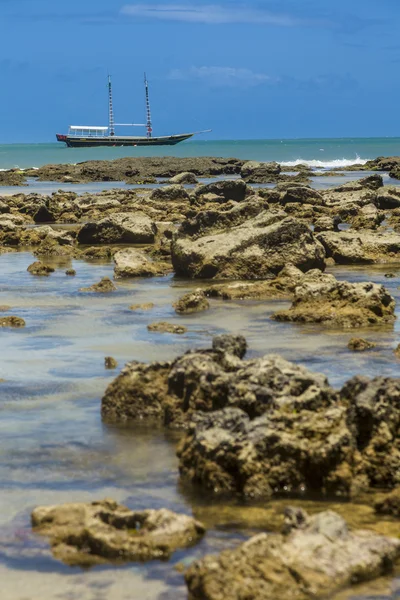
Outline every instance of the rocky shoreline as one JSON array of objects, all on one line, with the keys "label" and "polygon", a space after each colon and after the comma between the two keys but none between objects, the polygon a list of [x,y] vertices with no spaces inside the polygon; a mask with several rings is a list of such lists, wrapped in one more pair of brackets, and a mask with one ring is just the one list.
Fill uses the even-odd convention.
[{"label": "rocky shoreline", "polygon": [[[391,271],[400,266],[400,193],[395,186],[386,186],[379,172],[324,191],[310,187],[310,168],[296,167],[297,175],[289,174],[277,164],[214,158],[178,159],[169,158],[96,161],[74,165],[49,165],[36,170],[1,172],[0,185],[22,185],[27,178],[64,183],[114,181],[155,184],[160,178],[169,180],[162,186],[137,189],[115,189],[94,194],[59,191],[49,196],[31,193],[0,196],[0,253],[29,251],[36,257],[26,270],[35,282],[50,281],[57,269],[51,261],[78,259],[96,264],[107,261],[113,264],[113,278],[101,275],[95,284],[75,288],[82,297],[117,296],[121,285],[131,279],[141,282],[168,275],[196,282],[192,290],[178,297],[171,307],[182,324],[157,319],[143,327],[151,335],[184,337],[199,317],[213,312],[216,302],[249,301],[285,300],[289,306],[275,308],[270,322],[335,331],[394,329],[397,305],[387,286],[362,279],[350,282],[335,276],[335,266],[382,265]],[[100,403],[103,423],[126,428],[144,425],[177,432],[180,485],[200,490],[205,498],[228,497],[248,502],[308,497],[354,502],[367,492],[373,498],[377,519],[400,517],[400,378],[354,376],[336,390],[326,378],[275,353],[246,357],[247,341],[242,335],[215,335],[210,348],[193,348],[171,359],[127,363],[109,384]],[[322,598],[358,583],[395,571],[400,555],[398,538],[350,527],[336,512],[324,511],[311,515],[296,507],[286,510],[282,532],[261,531],[240,545],[214,556],[202,556],[184,568],[189,597],[194,600],[251,599]],[[129,509],[114,500],[35,508],[31,516],[34,532],[48,537],[54,556],[69,565],[87,565],[168,559],[174,551],[200,543],[208,527],[199,519],[164,509]],[[400,176],[400,157],[374,160],[356,170],[383,171]],[[30,325],[8,306],[2,307],[1,328],[18,328]],[[352,351],[372,350],[376,345],[357,336],[348,343]],[[152,311],[156,308],[151,297],[146,301],[125,307],[133,311]],[[117,361],[108,355],[105,368],[117,369]],[[63,268],[72,283],[77,271]],[[198,183],[198,177],[217,178],[210,183]]]}]

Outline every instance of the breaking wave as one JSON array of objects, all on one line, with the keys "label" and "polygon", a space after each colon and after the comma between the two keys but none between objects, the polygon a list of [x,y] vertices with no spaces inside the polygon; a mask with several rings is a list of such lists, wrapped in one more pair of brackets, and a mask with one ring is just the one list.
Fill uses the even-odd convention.
[{"label": "breaking wave", "polygon": [[336,159],[323,161],[321,160],[306,160],[298,159],[294,161],[287,161],[279,163],[283,166],[291,167],[295,167],[301,164],[305,164],[312,168],[321,169],[332,169],[342,167],[346,167],[358,164],[363,165],[367,163],[371,159],[361,159],[358,155],[351,159]]}]

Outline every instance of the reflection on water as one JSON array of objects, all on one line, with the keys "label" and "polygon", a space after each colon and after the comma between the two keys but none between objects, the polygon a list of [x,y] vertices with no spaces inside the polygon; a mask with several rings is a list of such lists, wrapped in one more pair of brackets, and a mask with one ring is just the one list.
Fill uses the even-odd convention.
[{"label": "reflection on water", "polygon": [[[129,360],[167,360],[193,347],[209,345],[213,335],[224,331],[241,333],[248,338],[251,356],[274,352],[328,375],[332,384],[339,386],[354,374],[397,376],[399,364],[392,351],[399,341],[399,325],[356,332],[377,343],[377,348],[370,352],[357,354],[347,350],[347,341],[355,333],[278,323],[269,319],[273,312],[289,304],[281,301],[211,302],[211,310],[184,318],[175,314],[171,305],[180,295],[196,284],[168,277],[142,280],[117,281],[118,291],[105,295],[84,293],[78,290],[112,274],[113,264],[70,261],[77,274],[74,278],[65,276],[65,263],[53,263],[59,268],[49,277],[34,277],[25,271],[34,258],[28,252],[0,255],[0,305],[10,305],[10,313],[24,317],[27,327],[19,330],[1,329],[0,360],[0,454],[0,576],[2,584],[1,598],[7,600],[30,600],[32,588],[39,599],[120,600],[136,598],[152,600],[186,598],[182,575],[172,568],[178,562],[188,563],[196,557],[234,545],[261,527],[271,529],[279,518],[284,501],[275,501],[264,507],[243,507],[234,502],[222,505],[179,486],[175,450],[178,435],[144,426],[120,427],[102,425],[99,412],[100,400],[105,388],[117,372],[104,370],[104,356],[109,355],[117,359],[120,367]],[[206,522],[210,530],[201,544],[188,551],[177,553],[169,563],[100,567],[87,571],[66,567],[53,559],[45,540],[32,534],[29,525],[29,512],[35,505],[73,501],[86,501],[109,496],[137,508],[165,507],[194,514]],[[388,279],[383,276],[389,270],[400,274],[400,266],[336,268],[332,271],[340,278],[358,281],[367,279],[385,284],[399,302],[398,277]],[[147,323],[164,320],[187,325],[188,333],[182,336],[147,332]],[[151,311],[130,311],[129,305],[153,302],[156,306]],[[356,524],[373,520],[371,514],[361,513]]]}]

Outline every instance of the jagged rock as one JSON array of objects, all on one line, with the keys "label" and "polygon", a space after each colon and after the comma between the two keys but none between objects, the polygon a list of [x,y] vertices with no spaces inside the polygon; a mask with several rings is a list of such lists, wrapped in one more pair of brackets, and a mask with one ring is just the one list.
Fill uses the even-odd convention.
[{"label": "jagged rock", "polygon": [[173,305],[176,313],[181,314],[190,314],[203,311],[208,310],[210,306],[208,301],[203,290],[195,290],[194,292],[190,292],[184,295]]},{"label": "jagged rock", "polygon": [[367,282],[363,283],[351,283],[344,281],[338,281],[333,275],[324,274],[317,270],[312,270],[303,277],[294,291],[294,300],[290,309],[277,312],[273,316],[274,320],[307,323],[322,323],[328,325],[344,327],[356,327],[372,325],[380,323],[392,323],[395,319],[394,311],[395,307],[395,302],[393,298],[386,290],[384,286]]},{"label": "jagged rock", "polygon": [[177,325],[165,322],[157,322],[147,325],[147,329],[152,332],[166,333],[177,334],[181,335],[187,332],[187,328],[181,325]]},{"label": "jagged rock", "polygon": [[286,522],[282,534],[258,534],[232,550],[226,550],[218,555],[208,555],[194,562],[184,574],[191,600],[242,600],[246,599],[297,600],[315,600],[330,597],[336,592],[361,582],[377,578],[390,572],[400,555],[400,540],[364,530],[350,531],[344,519],[332,511],[323,512],[311,517],[301,509],[291,508],[286,510]]},{"label": "jagged rock", "polygon": [[189,201],[189,194],[182,185],[169,185],[169,186],[157,188],[152,191],[150,197],[153,200],[185,201]]},{"label": "jagged rock", "polygon": [[384,210],[399,208],[400,206],[400,190],[396,187],[385,187],[379,190],[377,197],[377,208]]},{"label": "jagged rock", "polygon": [[117,368],[118,364],[118,362],[112,357],[105,357],[105,361],[104,359],[106,369],[110,369],[112,370]]},{"label": "jagged rock", "polygon": [[153,309],[155,305],[154,304],[154,303],[149,302],[151,303],[134,304],[129,307],[129,309],[134,311],[138,310],[142,310],[145,311]]},{"label": "jagged rock", "polygon": [[313,268],[324,268],[325,251],[306,225],[293,218],[278,219],[274,213],[265,211],[238,226],[219,231],[212,235],[205,235],[194,240],[181,236],[174,238],[171,249],[172,264],[177,274],[193,278],[250,279],[265,279],[280,272],[286,264],[290,263],[304,271]]},{"label": "jagged rock", "polygon": [[241,178],[248,183],[273,183],[278,179],[281,172],[281,166],[275,162],[270,162],[266,163],[255,161],[250,161],[243,164],[241,168]]},{"label": "jagged rock", "polygon": [[325,231],[338,231],[338,226],[340,223],[340,217],[334,217],[324,216],[316,219],[314,226],[314,233]]},{"label": "jagged rock", "polygon": [[83,292],[95,292],[106,293],[114,291],[117,289],[116,287],[111,280],[107,277],[103,277],[100,282],[92,285],[92,286],[85,288],[81,288],[80,291]]},{"label": "jagged rock", "polygon": [[352,229],[377,229],[382,222],[385,218],[385,214],[377,209],[375,205],[371,203],[366,205],[360,209],[356,217],[351,220],[351,225]]},{"label": "jagged rock", "polygon": [[100,502],[67,504],[56,506],[37,507],[31,514],[33,531],[49,537],[53,554],[58,559],[70,565],[88,566],[111,561],[144,561],[158,559],[167,559],[175,550],[193,545],[204,535],[205,529],[203,525],[191,517],[164,509],[156,510],[133,511],[111,500],[105,500]]},{"label": "jagged rock", "polygon": [[114,272],[116,278],[131,277],[151,277],[164,275],[172,270],[170,265],[168,263],[157,261],[153,261],[142,252],[136,249],[128,248],[115,253],[113,258],[115,263]]},{"label": "jagged rock", "polygon": [[351,338],[348,343],[348,347],[350,350],[357,351],[364,351],[369,350],[376,347],[376,344],[362,338]]},{"label": "jagged rock", "polygon": [[195,196],[198,197],[211,193],[221,197],[226,201],[233,200],[239,202],[244,200],[248,189],[248,187],[243,180],[225,180],[203,185],[199,185],[195,190]]},{"label": "jagged rock", "polygon": [[25,323],[24,319],[21,318],[16,316],[0,316],[0,327],[5,327],[3,328],[9,327],[16,328],[25,327],[26,323]]},{"label": "jagged rock", "polygon": [[116,213],[108,216],[97,223],[93,222],[86,223],[78,232],[77,241],[81,244],[114,244],[121,243],[140,244],[153,243],[157,229],[155,223],[147,215],[142,212],[135,212],[133,213]]},{"label": "jagged rock", "polygon": [[44,223],[55,222],[56,218],[53,212],[45,205],[41,205],[37,211],[33,216],[33,218],[35,223]]},{"label": "jagged rock", "polygon": [[195,174],[190,172],[183,172],[171,178],[170,177],[169,183],[172,184],[197,184],[198,182],[197,178]]},{"label": "jagged rock", "polygon": [[400,247],[400,234],[392,232],[379,233],[366,231],[360,232],[340,231],[342,232],[323,232],[316,235],[317,240],[322,243],[325,249],[327,257],[332,257],[337,264],[378,263],[399,261]]},{"label": "jagged rock", "polygon": [[1,215],[5,214],[9,214],[11,210],[9,206],[6,202],[6,198],[2,199],[0,199],[0,213]]},{"label": "jagged rock", "polygon": [[255,282],[238,282],[222,284],[215,284],[205,289],[204,292],[207,297],[221,298],[225,300],[244,299],[259,299],[286,298],[292,296],[295,288],[303,276],[303,272],[292,265],[287,265],[282,270],[277,277],[270,280]]},{"label": "jagged rock", "polygon": [[107,196],[103,197],[99,195],[83,195],[75,198],[72,202],[72,206],[74,211],[80,214],[86,213],[95,209],[102,211],[102,212],[108,210],[112,209],[117,210],[122,208],[121,202],[116,198]]},{"label": "jagged rock", "polygon": [[322,194],[316,190],[308,186],[295,186],[291,185],[281,194],[280,203],[284,205],[290,203],[296,203],[307,204],[315,206],[324,206],[324,199]]},{"label": "jagged rock", "polygon": [[[224,210],[212,209],[201,210],[183,222],[178,231],[178,236],[183,236],[198,237],[205,234],[241,225],[266,210],[268,206],[266,202],[257,197],[250,197],[240,203],[226,203]],[[278,221],[286,217],[284,211],[277,211],[270,214],[270,222]]]},{"label": "jagged rock", "polygon": [[32,275],[41,276],[47,276],[54,272],[55,270],[54,268],[41,262],[42,261],[37,261],[33,263],[27,268],[27,271],[31,273]]},{"label": "jagged rock", "polygon": [[28,185],[26,182],[26,173],[22,171],[11,169],[13,170],[0,171],[0,186],[24,186]]}]

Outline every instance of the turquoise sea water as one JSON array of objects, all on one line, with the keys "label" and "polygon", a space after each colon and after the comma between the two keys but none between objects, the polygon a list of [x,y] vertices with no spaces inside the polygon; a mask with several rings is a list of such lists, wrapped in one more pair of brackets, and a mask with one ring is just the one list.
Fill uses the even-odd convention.
[{"label": "turquoise sea water", "polygon": [[285,163],[306,162],[315,167],[337,167],[365,161],[380,156],[400,155],[400,138],[346,138],[326,139],[315,139],[253,140],[211,141],[190,141],[171,147],[140,148],[136,147],[69,149],[60,143],[40,144],[16,144],[0,145],[0,169],[38,167],[45,164],[56,163],[75,163],[90,160],[110,159],[131,156],[175,156],[179,157],[208,156],[231,157],[264,161],[274,160]]}]

